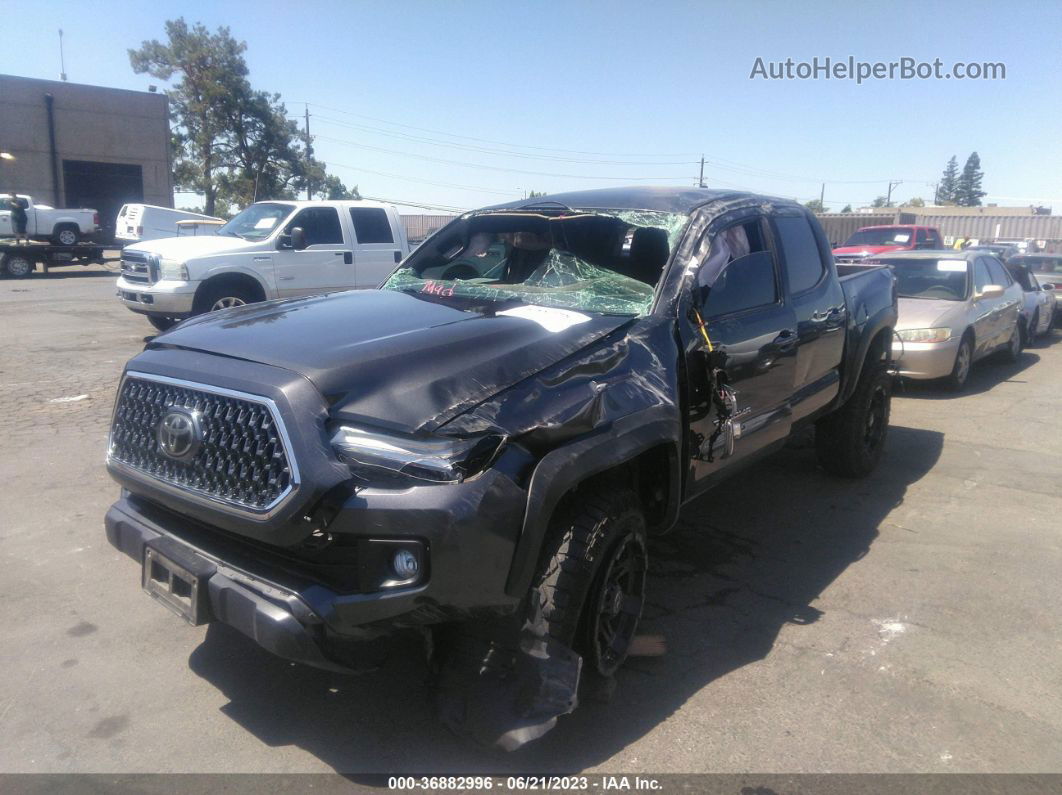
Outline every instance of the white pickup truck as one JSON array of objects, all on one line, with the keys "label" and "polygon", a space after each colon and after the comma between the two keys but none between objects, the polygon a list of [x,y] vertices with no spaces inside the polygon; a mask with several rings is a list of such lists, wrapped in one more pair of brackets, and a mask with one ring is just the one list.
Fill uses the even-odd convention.
[{"label": "white pickup truck", "polygon": [[163,331],[185,317],[263,300],[378,286],[410,251],[405,231],[395,206],[366,200],[338,201],[296,201],[278,200],[253,203],[216,231],[216,235],[163,239],[124,247],[117,293],[120,301],[133,311],[145,315],[155,327]]},{"label": "white pickup truck", "polygon": [[0,194],[0,237],[14,237],[11,213],[7,205],[13,196],[25,209],[27,217],[26,231],[28,238],[49,241],[54,244],[67,246],[77,244],[80,240],[94,236],[100,231],[98,211],[89,208],[73,209],[56,209],[48,205],[35,203],[29,194]]}]

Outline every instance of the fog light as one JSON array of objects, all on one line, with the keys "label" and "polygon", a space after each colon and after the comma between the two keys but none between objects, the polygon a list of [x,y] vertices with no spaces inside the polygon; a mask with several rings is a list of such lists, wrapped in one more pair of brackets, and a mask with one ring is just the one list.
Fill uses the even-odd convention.
[{"label": "fog light", "polygon": [[393,555],[391,566],[397,578],[403,580],[415,578],[419,570],[419,562],[416,556],[407,549],[401,549]]}]

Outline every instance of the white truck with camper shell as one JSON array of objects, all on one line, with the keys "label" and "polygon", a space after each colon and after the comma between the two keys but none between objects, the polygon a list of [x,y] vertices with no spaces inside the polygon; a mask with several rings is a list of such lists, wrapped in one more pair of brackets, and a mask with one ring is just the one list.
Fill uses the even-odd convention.
[{"label": "white truck with camper shell", "polygon": [[21,204],[27,215],[26,234],[30,239],[48,241],[55,245],[72,246],[84,239],[93,237],[100,231],[99,214],[95,209],[88,208],[72,209],[56,209],[48,205],[36,203],[30,195],[6,193],[0,195],[0,238],[14,237],[14,231],[11,210],[6,207],[12,197]]},{"label": "white truck with camper shell", "polygon": [[118,299],[133,311],[144,315],[161,331],[190,316],[264,300],[379,286],[409,252],[406,234],[395,206],[366,200],[326,201],[270,200],[251,204],[218,230],[216,235],[172,238],[130,245],[123,249],[121,275],[117,283]]},{"label": "white truck with camper shell", "polygon": [[195,223],[210,222],[223,223],[221,219],[200,213],[165,207],[139,203],[123,205],[116,218],[115,239],[120,245],[181,236],[181,221],[191,221]]}]

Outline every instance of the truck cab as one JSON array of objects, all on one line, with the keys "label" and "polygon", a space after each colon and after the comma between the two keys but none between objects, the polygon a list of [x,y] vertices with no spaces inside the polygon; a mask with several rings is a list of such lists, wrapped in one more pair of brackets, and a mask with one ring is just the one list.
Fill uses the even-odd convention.
[{"label": "truck cab", "polygon": [[842,246],[833,249],[833,256],[837,262],[858,262],[866,257],[893,251],[928,249],[942,249],[943,245],[939,230],[933,227],[914,225],[884,225],[859,228]]},{"label": "truck cab", "polygon": [[123,249],[121,277],[117,280],[117,298],[132,311],[143,314],[161,331],[182,319],[215,310],[267,300],[378,286],[410,251],[405,232],[395,206],[365,200],[337,201],[296,201],[278,200],[253,203],[210,236],[178,237],[131,245]]}]

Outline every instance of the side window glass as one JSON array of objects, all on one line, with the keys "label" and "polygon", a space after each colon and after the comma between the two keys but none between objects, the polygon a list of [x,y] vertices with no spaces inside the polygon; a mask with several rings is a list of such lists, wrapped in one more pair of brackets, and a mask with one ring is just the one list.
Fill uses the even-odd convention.
[{"label": "side window glass", "polygon": [[797,294],[813,287],[821,280],[825,267],[814,234],[806,218],[802,216],[779,216],[774,220],[779,232],[783,258],[789,280],[791,293]]},{"label": "side window glass", "polygon": [[1002,263],[994,258],[987,258],[987,265],[994,284],[1006,287],[1010,286],[1013,282]]},{"label": "side window glass", "polygon": [[977,258],[975,262],[974,277],[975,291],[979,293],[983,291],[984,287],[992,283],[990,274],[986,266],[984,258]]},{"label": "side window glass", "polygon": [[353,208],[349,210],[354,227],[358,245],[380,243],[389,244],[394,242],[391,226],[386,211],[382,208]]},{"label": "side window glass", "polygon": [[712,242],[711,248],[698,273],[698,283],[711,288],[703,309],[706,317],[715,318],[759,306],[775,303],[778,298],[776,272],[773,255],[767,250],[760,220],[753,220],[731,226],[716,234]]},{"label": "side window glass", "polygon": [[343,244],[343,237],[338,214],[334,207],[314,207],[304,209],[286,226],[285,230],[288,234],[294,227],[301,227],[305,232],[307,244],[312,246],[318,244]]}]

